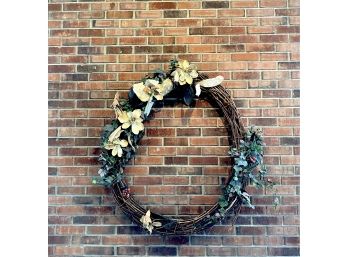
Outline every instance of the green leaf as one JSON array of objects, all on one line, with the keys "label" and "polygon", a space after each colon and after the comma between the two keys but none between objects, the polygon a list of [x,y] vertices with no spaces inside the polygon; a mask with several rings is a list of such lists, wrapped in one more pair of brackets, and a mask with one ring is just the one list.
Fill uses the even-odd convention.
[{"label": "green leaf", "polygon": [[224,197],[220,197],[218,202],[219,204],[222,208],[228,206],[228,202]]},{"label": "green leaf", "polygon": [[194,91],[192,87],[191,86],[187,86],[185,89],[184,96],[184,101],[186,105],[190,106],[193,100],[194,96]]},{"label": "green leaf", "polygon": [[154,102],[151,100],[153,100],[153,96],[152,95],[147,103],[146,108],[145,106],[144,114],[146,118],[149,114],[153,105],[154,105]]},{"label": "green leaf", "polygon": [[248,165],[248,162],[244,160],[239,160],[237,164],[240,166],[245,167]]},{"label": "green leaf", "polygon": [[236,172],[239,172],[243,170],[242,168],[236,165],[233,166],[235,167],[233,167]]}]

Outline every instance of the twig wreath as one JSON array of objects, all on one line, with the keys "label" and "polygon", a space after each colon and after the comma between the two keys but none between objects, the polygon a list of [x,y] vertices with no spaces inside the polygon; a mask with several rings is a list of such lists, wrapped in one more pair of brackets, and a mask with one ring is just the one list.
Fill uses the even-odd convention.
[{"label": "twig wreath", "polygon": [[[209,78],[205,75],[198,72],[196,66],[185,60],[171,60],[169,71],[156,70],[152,75],[147,75],[141,82],[134,84],[128,94],[128,99],[120,100],[117,92],[112,107],[115,111],[116,117],[111,124],[106,125],[101,135],[101,147],[102,151],[99,157],[101,167],[98,172],[100,176],[93,179],[93,184],[102,184],[111,188],[116,201],[125,214],[135,223],[144,228],[150,233],[154,231],[168,235],[179,235],[190,234],[204,230],[223,220],[228,214],[233,212],[236,218],[242,205],[245,204],[252,208],[250,196],[246,191],[246,186],[252,184],[261,187],[271,186],[272,182],[264,178],[267,172],[263,164],[263,142],[261,130],[252,127],[246,131],[242,124],[236,107],[229,93],[221,84],[223,77]],[[219,108],[225,119],[229,136],[230,149],[228,153],[232,160],[232,171],[217,203],[203,213],[193,218],[166,217],[143,208],[133,197],[124,179],[124,169],[129,160],[135,157],[138,144],[144,134],[143,120],[147,120],[154,104],[159,105],[164,99],[172,99],[176,102],[182,101],[189,106],[193,106],[196,98],[201,96]]]}]

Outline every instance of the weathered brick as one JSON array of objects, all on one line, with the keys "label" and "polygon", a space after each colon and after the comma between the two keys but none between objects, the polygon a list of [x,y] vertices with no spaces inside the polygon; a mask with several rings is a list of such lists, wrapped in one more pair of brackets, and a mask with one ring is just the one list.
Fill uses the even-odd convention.
[{"label": "weathered brick", "polygon": [[213,27],[200,27],[196,28],[190,28],[189,31],[189,35],[215,35],[216,33],[216,29]]},{"label": "weathered brick", "polygon": [[117,248],[117,253],[118,255],[122,255],[137,256],[135,255],[145,256],[145,247],[137,246],[130,246],[124,247],[126,246],[121,246]]},{"label": "weathered brick", "polygon": [[164,14],[164,18],[186,18],[187,16],[187,11],[185,10],[176,10],[166,11],[165,9]]},{"label": "weathered brick", "polygon": [[203,1],[202,3],[202,7],[205,8],[229,8],[229,1]]},{"label": "weathered brick", "polygon": [[299,256],[299,248],[291,247],[278,247],[276,248],[268,248],[268,252],[269,256]]},{"label": "weathered brick", "polygon": [[168,247],[152,246],[148,248],[148,253],[149,255],[164,256],[176,256],[177,254],[177,248],[175,247]]},{"label": "weathered brick", "polygon": [[298,137],[284,137],[280,138],[280,144],[283,145],[299,145],[300,143],[300,138]]},{"label": "weathered brick", "polygon": [[84,253],[87,255],[114,255],[114,249],[113,247],[109,247],[93,246],[86,246],[84,249]]},{"label": "weathered brick", "polygon": [[132,52],[132,47],[124,46],[125,47],[115,46],[108,46],[106,49],[106,53],[109,54],[131,54]]}]

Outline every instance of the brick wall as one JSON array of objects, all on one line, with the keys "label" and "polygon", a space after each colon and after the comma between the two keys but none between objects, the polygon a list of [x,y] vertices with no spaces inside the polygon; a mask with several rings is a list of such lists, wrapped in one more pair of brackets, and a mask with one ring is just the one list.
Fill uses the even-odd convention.
[{"label": "brick wall", "polygon": [[[49,140],[49,167],[48,171],[49,209],[49,256],[121,255],[126,256],[146,255],[183,256],[299,256],[299,4],[299,0],[171,1],[98,1],[84,0],[79,1],[49,0],[49,70]],[[199,70],[212,75],[224,75],[223,85],[229,89],[240,112],[245,126],[254,124],[263,128],[267,145],[265,160],[280,198],[280,206],[274,210],[272,191],[250,189],[256,209],[244,208],[234,227],[229,220],[203,233],[190,236],[170,236],[148,235],[141,229],[132,225],[115,205],[109,191],[91,184],[91,177],[97,175],[98,165],[97,161],[99,137],[103,125],[109,122],[114,112],[108,108],[116,91],[127,92],[132,84],[154,69],[168,67],[168,61],[175,56],[197,63]],[[152,210],[167,214],[181,214],[194,215],[217,201],[220,187],[228,173],[226,132],[221,119],[214,108],[204,101],[198,101],[196,108],[191,109],[179,104],[172,108],[164,108],[154,114],[152,120],[146,124],[146,133],[136,159],[126,170],[130,187],[136,198]]]}]

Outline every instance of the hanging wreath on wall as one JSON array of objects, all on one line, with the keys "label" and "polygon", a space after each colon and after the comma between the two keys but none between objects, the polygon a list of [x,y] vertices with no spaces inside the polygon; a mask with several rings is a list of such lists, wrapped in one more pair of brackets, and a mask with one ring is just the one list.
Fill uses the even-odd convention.
[{"label": "hanging wreath on wall", "polygon": [[[198,72],[196,66],[185,60],[172,60],[168,71],[157,70],[151,75],[146,76],[142,81],[133,85],[128,94],[128,99],[120,100],[117,93],[112,105],[116,116],[112,123],[105,126],[101,138],[101,147],[102,151],[99,157],[101,167],[98,172],[100,176],[93,179],[93,184],[101,184],[111,188],[116,201],[125,214],[135,223],[141,226],[149,232],[156,231],[161,234],[172,235],[179,235],[190,234],[204,230],[223,220],[229,212],[237,216],[243,203],[252,208],[250,197],[245,188],[249,184],[264,187],[272,186],[272,182],[264,178],[267,172],[263,164],[263,142],[261,130],[253,127],[247,130],[244,129],[235,105],[230,95],[222,85],[223,77],[219,76],[212,78]],[[228,153],[232,160],[232,171],[217,203],[203,213],[193,218],[179,218],[163,216],[145,209],[133,198],[124,179],[124,168],[131,159],[135,157],[137,147],[144,134],[144,121],[148,119],[153,105],[160,106],[164,99],[171,99],[175,102],[183,101],[187,106],[193,106],[197,97],[202,97],[218,107],[226,120],[229,137],[230,149]]]}]

